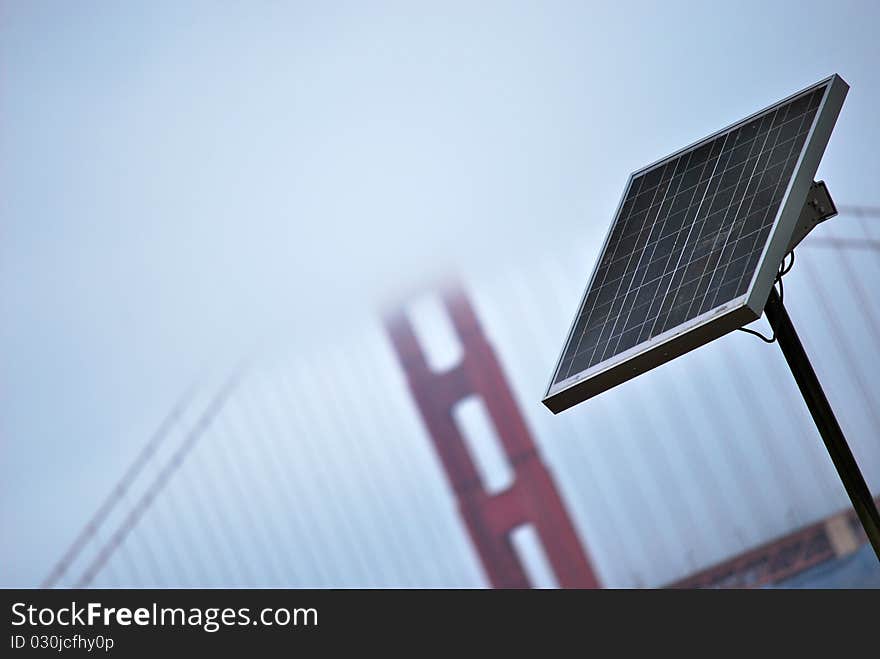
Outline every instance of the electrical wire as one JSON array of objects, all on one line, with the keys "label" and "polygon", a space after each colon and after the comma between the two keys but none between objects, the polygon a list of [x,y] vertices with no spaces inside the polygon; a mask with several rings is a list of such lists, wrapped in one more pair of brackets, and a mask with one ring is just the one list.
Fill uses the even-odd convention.
[{"label": "electrical wire", "polygon": [[772,337],[766,337],[758,331],[745,328],[737,328],[738,330],[746,333],[751,334],[757,337],[763,341],[771,344],[776,341],[775,332]]},{"label": "electrical wire", "polygon": [[[789,254],[791,256],[791,260],[788,266],[784,267],[781,271],[779,275],[779,279],[781,282],[781,277],[785,276],[792,268],[794,264],[795,260],[795,253],[793,249]],[[784,258],[783,261],[784,264]]]},{"label": "electrical wire", "polygon": [[[774,286],[777,282],[779,286],[779,291],[780,303],[784,303],[784,294],[783,277],[790,272],[794,265],[795,259],[795,252],[792,250],[782,258],[784,259],[780,265],[774,282]],[[758,331],[742,327],[737,329],[740,331],[753,335],[757,337],[766,343],[771,344],[776,341],[776,337],[775,330],[771,337],[767,337]],[[791,259],[787,266],[785,262],[789,255]]]}]

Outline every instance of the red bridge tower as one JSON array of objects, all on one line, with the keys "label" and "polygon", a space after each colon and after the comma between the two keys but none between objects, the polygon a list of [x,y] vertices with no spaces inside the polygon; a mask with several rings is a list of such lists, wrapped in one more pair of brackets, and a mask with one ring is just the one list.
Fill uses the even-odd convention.
[{"label": "red bridge tower", "polygon": [[[533,524],[558,584],[564,588],[597,588],[599,584],[550,474],[544,465],[492,348],[481,328],[471,304],[461,287],[456,286],[443,291],[441,300],[462,345],[463,357],[457,365],[441,373],[431,369],[402,306],[386,315],[385,325],[407,379],[409,387],[459,504],[459,509],[492,586],[498,588],[526,588],[532,586],[510,539],[511,532],[525,524]],[[458,402],[472,395],[481,396],[514,475],[513,483],[502,492],[491,494],[486,491],[453,415],[453,409]]]}]

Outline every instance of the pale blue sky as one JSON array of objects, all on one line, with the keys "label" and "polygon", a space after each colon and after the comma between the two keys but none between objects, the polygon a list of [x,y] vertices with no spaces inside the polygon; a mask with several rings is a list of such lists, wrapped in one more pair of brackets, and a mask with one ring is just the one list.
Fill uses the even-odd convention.
[{"label": "pale blue sky", "polygon": [[38,582],[170,404],[193,379],[266,341],[312,346],[371,313],[374,302],[452,265],[482,271],[533,258],[575,241],[599,244],[629,172],[836,71],[851,84],[850,93],[820,170],[839,203],[879,204],[880,4],[865,2],[642,2],[352,3],[221,2],[73,3],[7,1],[0,13],[0,224],[0,529],[0,584],[29,586]]}]

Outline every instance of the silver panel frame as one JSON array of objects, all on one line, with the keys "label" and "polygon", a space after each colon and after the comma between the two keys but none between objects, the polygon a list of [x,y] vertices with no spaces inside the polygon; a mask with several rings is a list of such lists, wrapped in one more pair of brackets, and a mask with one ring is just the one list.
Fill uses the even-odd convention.
[{"label": "silver panel frame", "polygon": [[[789,245],[811,185],[850,86],[836,73],[827,78],[766,107],[631,174],[621,197],[589,280],[577,308],[542,402],[554,414],[558,413],[726,334],[760,317],[773,285],[779,264],[789,250]],[[713,309],[572,376],[558,383],[554,383],[586,297],[590,290],[626,197],[635,178],[738,127],[775,108],[825,85],[826,89],[779,207],[767,241],[746,293]]]}]

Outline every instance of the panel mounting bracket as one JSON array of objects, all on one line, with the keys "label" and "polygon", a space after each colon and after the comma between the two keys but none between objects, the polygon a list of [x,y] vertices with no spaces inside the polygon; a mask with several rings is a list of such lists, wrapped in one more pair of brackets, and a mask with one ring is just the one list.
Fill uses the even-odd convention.
[{"label": "panel mounting bracket", "polygon": [[792,250],[819,224],[837,215],[838,211],[824,181],[814,181],[811,185],[805,202],[800,214],[797,225],[792,235],[792,239],[788,247],[788,251]]}]

